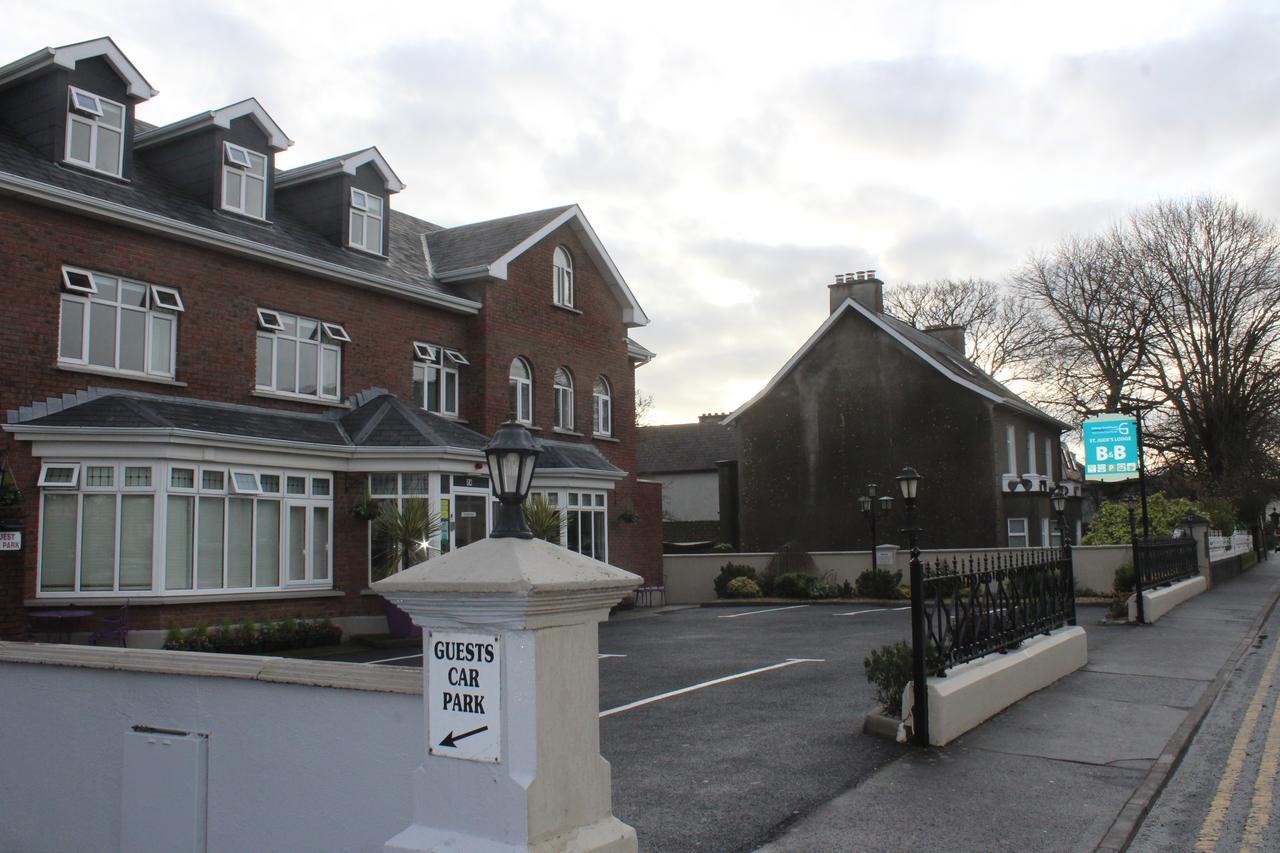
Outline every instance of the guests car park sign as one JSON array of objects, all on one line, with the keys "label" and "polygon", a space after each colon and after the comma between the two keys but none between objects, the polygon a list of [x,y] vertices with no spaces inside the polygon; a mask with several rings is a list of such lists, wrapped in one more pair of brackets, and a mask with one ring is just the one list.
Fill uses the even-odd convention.
[{"label": "guests car park sign", "polygon": [[501,758],[501,640],[495,635],[433,630],[429,632],[427,645],[428,735],[430,754],[483,762],[499,762]]},{"label": "guests car park sign", "polygon": [[1137,425],[1134,417],[1120,414],[1105,414],[1086,420],[1083,424],[1085,455],[1085,479],[1102,482],[1116,482],[1136,478],[1139,474],[1139,459]]}]

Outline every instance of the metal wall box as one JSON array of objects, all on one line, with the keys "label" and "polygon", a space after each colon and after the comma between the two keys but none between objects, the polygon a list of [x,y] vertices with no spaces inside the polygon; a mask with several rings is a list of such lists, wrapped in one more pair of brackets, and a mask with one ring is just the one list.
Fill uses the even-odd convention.
[{"label": "metal wall box", "polygon": [[206,845],[208,774],[208,735],[136,726],[125,734],[121,783],[121,825],[120,850],[126,853],[204,853]]}]

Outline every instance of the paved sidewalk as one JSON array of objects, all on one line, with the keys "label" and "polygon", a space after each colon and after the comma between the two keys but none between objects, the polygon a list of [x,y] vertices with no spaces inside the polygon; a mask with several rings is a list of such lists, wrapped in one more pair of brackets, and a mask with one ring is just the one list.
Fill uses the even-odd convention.
[{"label": "paved sidewalk", "polygon": [[1152,626],[1104,626],[1101,608],[1081,608],[1080,622],[1088,632],[1089,662],[1085,668],[1013,706],[943,749],[912,749],[858,785],[795,821],[763,851],[888,851],[925,849],[959,851],[1078,851],[1120,849],[1159,792],[1236,663],[1280,593],[1280,559],[1272,559],[1186,603]]}]

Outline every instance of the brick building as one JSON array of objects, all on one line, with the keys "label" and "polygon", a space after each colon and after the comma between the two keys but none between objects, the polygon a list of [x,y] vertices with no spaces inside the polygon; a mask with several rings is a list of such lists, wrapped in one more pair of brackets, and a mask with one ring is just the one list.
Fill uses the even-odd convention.
[{"label": "brick building", "polygon": [[157,128],[135,118],[134,107],[157,93],[109,38],[39,51],[0,68],[0,299],[4,305],[1,457],[13,483],[0,491],[0,524],[22,532],[21,550],[0,552],[0,637],[15,637],[44,608],[83,606],[105,615],[127,600],[136,637],[153,643],[164,626],[330,614],[355,630],[378,630],[382,600],[364,592],[379,571],[377,538],[353,506],[422,496],[443,518],[439,549],[458,548],[488,533],[493,513],[481,448],[510,411],[533,430],[544,450],[533,487],[563,509],[562,544],[656,580],[660,571],[660,493],[635,477],[634,370],[654,356],[628,336],[649,321],[576,204],[447,229],[398,212],[392,198],[405,187],[376,147],[281,171],[274,158],[292,142],[254,98]]}]

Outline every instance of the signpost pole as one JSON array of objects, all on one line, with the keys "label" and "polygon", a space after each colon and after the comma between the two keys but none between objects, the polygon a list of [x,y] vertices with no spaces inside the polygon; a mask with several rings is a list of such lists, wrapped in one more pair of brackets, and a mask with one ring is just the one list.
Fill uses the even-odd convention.
[{"label": "signpost pole", "polygon": [[1150,541],[1150,526],[1148,510],[1148,501],[1145,468],[1145,453],[1143,423],[1142,410],[1137,407],[1132,407],[1131,411],[1135,419],[1138,457],[1139,488],[1141,501],[1143,536],[1144,543]]}]

